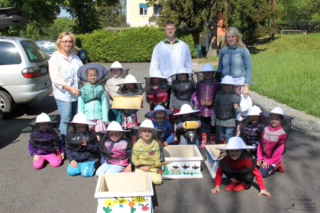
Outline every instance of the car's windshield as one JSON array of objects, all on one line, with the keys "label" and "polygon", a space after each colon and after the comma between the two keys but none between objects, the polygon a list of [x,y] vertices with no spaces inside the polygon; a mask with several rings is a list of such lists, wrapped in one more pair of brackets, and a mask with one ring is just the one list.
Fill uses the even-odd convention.
[{"label": "car's windshield", "polygon": [[45,56],[44,55],[40,49],[34,42],[26,40],[22,40],[24,41],[21,41],[21,45],[22,45],[31,63],[32,62],[40,62],[46,60]]},{"label": "car's windshield", "polygon": [[54,42],[36,42],[36,43],[40,48],[42,51],[46,53],[51,55],[56,50],[56,46]]}]

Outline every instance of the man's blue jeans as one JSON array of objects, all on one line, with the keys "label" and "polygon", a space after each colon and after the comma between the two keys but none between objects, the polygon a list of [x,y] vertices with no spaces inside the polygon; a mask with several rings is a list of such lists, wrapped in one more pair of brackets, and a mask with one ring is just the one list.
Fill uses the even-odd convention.
[{"label": "man's blue jeans", "polygon": [[60,114],[60,125],[59,130],[60,128],[61,139],[63,144],[67,133],[67,124],[63,123],[66,122],[72,121],[73,117],[77,114],[78,103],[77,101],[73,102],[67,102],[56,99],[57,107],[58,105],[58,110]]}]

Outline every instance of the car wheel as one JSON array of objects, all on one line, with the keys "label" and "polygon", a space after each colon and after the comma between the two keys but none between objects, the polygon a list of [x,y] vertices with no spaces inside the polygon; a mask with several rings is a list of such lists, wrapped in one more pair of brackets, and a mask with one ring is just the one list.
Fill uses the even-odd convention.
[{"label": "car wheel", "polygon": [[3,113],[2,117],[5,118],[11,113],[12,105],[12,99],[10,95],[3,91],[0,91],[0,110],[4,111],[3,112]]}]

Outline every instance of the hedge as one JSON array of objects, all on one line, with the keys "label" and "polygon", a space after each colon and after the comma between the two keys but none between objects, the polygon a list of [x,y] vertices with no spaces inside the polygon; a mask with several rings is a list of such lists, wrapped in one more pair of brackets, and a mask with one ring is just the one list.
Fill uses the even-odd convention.
[{"label": "hedge", "polygon": [[[125,62],[147,62],[151,61],[152,53],[154,48],[159,41],[163,40],[166,36],[165,32],[161,28],[147,27],[140,27],[134,28],[123,29],[119,32],[115,31],[95,31],[91,33],[77,35],[77,46],[87,50],[88,57],[88,61],[93,62],[112,62],[116,61]],[[177,37],[188,44],[193,57],[195,57],[194,44],[192,34],[188,33],[176,32]]]}]

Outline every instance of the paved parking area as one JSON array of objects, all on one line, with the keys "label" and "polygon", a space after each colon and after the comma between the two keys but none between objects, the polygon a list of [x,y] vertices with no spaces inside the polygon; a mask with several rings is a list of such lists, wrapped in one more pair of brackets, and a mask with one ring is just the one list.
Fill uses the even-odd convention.
[{"label": "paved parking area", "polygon": [[[266,189],[272,194],[273,198],[259,197],[258,185],[254,183],[250,190],[239,192],[228,192],[222,189],[230,182],[223,180],[221,192],[216,195],[210,194],[210,189],[214,188],[214,181],[211,177],[204,163],[202,163],[203,172],[203,179],[166,180],[161,186],[156,186],[156,192],[158,204],[155,208],[155,213],[197,213],[220,212],[305,212],[320,211],[320,198],[319,194],[320,188],[319,165],[320,159],[319,155],[320,141],[295,130],[290,135],[287,146],[287,151],[282,159],[286,170],[283,174],[277,173],[265,179]],[[29,135],[28,123],[43,111],[59,120],[59,115],[54,98],[50,96],[45,99],[29,106],[15,108],[13,115],[0,123],[0,212],[30,212],[34,213],[53,212],[96,212],[97,201],[94,197],[97,177],[86,178],[80,177],[71,177],[67,175],[67,160],[61,167],[53,168],[49,165],[39,170],[33,170],[32,159],[27,150]],[[122,64],[131,69],[130,73],[136,76],[140,82],[144,76],[148,76],[149,63]],[[143,120],[144,115],[148,110],[148,105],[144,104],[144,108],[138,112],[139,123]],[[206,153],[202,152],[205,158]]]}]

